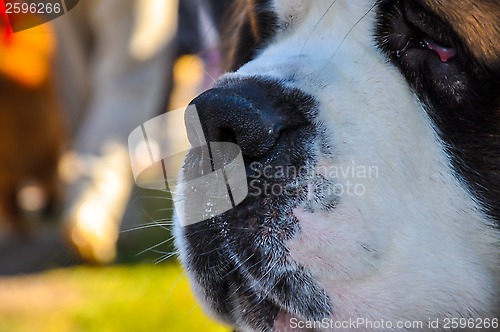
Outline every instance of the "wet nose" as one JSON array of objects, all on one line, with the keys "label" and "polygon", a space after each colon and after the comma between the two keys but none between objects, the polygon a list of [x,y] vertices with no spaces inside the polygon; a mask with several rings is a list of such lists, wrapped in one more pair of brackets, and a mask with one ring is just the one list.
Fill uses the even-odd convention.
[{"label": "wet nose", "polygon": [[[310,106],[310,100],[306,96],[286,88],[277,82],[264,82],[253,79],[233,81],[209,90],[203,93],[191,102],[196,108],[206,141],[211,142],[229,142],[236,143],[241,148],[243,156],[253,158],[263,156],[270,152],[277,143],[280,137],[287,131],[305,124],[304,108]],[[199,142],[199,137],[194,130],[190,130],[188,125],[188,136],[191,142]]]}]

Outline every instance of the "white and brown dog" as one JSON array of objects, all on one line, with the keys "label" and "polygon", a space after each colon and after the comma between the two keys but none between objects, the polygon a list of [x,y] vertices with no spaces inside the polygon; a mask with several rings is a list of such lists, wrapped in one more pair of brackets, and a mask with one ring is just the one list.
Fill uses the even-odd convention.
[{"label": "white and brown dog", "polygon": [[[441,330],[463,327],[445,322],[462,318],[481,322],[498,318],[500,307],[500,236],[500,3],[495,0],[247,0],[236,5],[228,40],[229,73],[192,102],[197,108],[207,141],[232,141],[240,146],[245,162],[250,193],[241,205],[216,217],[190,226],[176,225],[176,239],[181,258],[195,291],[207,310],[216,317],[242,331],[276,331],[336,328],[356,331],[376,329],[366,321],[378,323],[379,330]],[[334,325],[360,319],[366,320],[364,325]],[[468,330],[492,327],[473,323]],[[185,166],[186,173],[193,163],[188,156]],[[422,321],[422,326],[407,323]],[[438,326],[428,322],[440,320]],[[325,324],[305,324],[319,321]]]}]

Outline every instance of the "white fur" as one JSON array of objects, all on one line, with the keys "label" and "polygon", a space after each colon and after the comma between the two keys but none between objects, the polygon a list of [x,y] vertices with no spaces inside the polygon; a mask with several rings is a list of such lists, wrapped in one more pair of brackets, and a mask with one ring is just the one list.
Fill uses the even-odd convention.
[{"label": "white fur", "polygon": [[273,5],[275,12],[278,16],[279,24],[285,30],[293,24],[297,24],[298,19],[304,16],[303,13],[307,11],[311,5],[311,1],[297,0],[275,0]]},{"label": "white fur", "polygon": [[231,76],[238,77],[261,75],[283,80],[315,97],[319,103],[318,123],[325,125],[333,156],[319,156],[319,163],[330,165],[350,165],[375,166],[380,170],[377,178],[353,178],[351,174],[337,180],[341,183],[349,181],[363,185],[367,192],[361,196],[342,196],[339,206],[332,212],[308,213],[299,207],[294,211],[301,224],[301,234],[286,244],[293,258],[311,271],[316,280],[326,289],[333,303],[332,317],[339,320],[362,317],[374,320],[420,320],[427,322],[429,318],[460,317],[492,317],[499,285],[494,275],[498,259],[498,234],[490,227],[490,222],[463,183],[454,173],[444,147],[430,119],[402,76],[373,45],[374,12],[366,14],[373,3],[365,0],[338,0],[328,9],[333,1],[293,1],[275,0],[275,7],[281,18],[287,22],[287,28],[253,61]]}]

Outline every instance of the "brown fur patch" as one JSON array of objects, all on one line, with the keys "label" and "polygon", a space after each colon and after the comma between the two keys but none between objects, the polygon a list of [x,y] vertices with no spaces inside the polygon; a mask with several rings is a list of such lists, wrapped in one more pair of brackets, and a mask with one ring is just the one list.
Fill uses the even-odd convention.
[{"label": "brown fur patch", "polygon": [[444,20],[450,23],[455,31],[477,59],[488,64],[495,66],[500,66],[500,1],[496,0],[464,0],[460,1],[442,0],[423,0],[422,2],[431,10]]}]

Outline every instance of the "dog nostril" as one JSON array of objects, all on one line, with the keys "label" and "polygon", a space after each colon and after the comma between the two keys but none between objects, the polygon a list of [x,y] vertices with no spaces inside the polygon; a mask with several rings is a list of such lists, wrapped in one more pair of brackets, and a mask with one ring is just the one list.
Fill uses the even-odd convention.
[{"label": "dog nostril", "polygon": [[281,123],[276,123],[270,128],[268,134],[271,135],[281,135],[285,130],[285,126]]},{"label": "dog nostril", "polygon": [[256,79],[232,80],[215,88],[206,91],[193,100],[191,104],[196,111],[196,120],[192,122],[199,124],[198,136],[203,136],[209,142],[228,142],[237,144],[240,148],[244,157],[253,158],[264,156],[276,146],[282,135],[291,130],[309,124],[304,112],[314,106],[312,98],[297,90],[286,88],[279,82],[260,81]]},{"label": "dog nostril", "polygon": [[[264,96],[258,98],[254,95],[256,91],[242,93],[223,88],[217,88],[206,91],[190,103],[195,106],[197,119],[190,122],[200,124],[201,130],[188,130],[188,137],[191,141],[203,136],[207,142],[228,142],[237,144],[245,157],[256,157],[266,154],[278,141],[280,133],[285,127],[286,116],[282,115],[270,105],[273,101]],[[185,116],[187,121],[192,116]]]},{"label": "dog nostril", "polygon": [[237,137],[234,131],[231,129],[227,127],[222,127],[221,129],[220,127],[219,140],[222,142],[229,142],[233,143],[238,144]]}]

